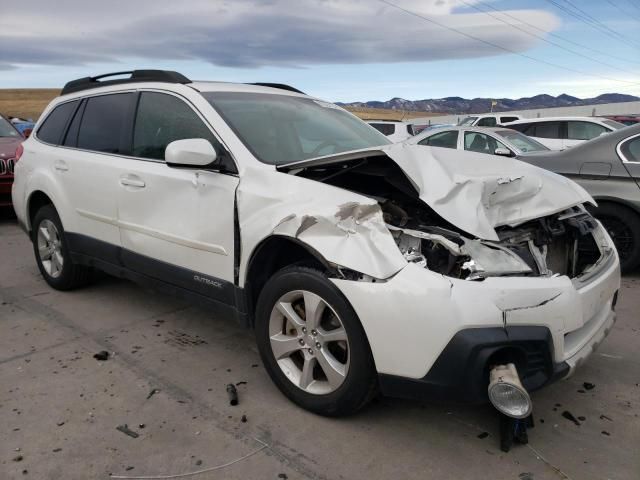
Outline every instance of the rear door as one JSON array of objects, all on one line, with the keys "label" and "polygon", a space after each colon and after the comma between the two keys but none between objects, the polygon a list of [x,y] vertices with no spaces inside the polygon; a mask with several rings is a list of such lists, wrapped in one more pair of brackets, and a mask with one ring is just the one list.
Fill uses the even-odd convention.
[{"label": "rear door", "polygon": [[599,124],[585,121],[567,121],[567,134],[563,146],[565,148],[569,148],[607,133],[611,130]]},{"label": "rear door", "polygon": [[238,184],[238,176],[204,169],[181,167],[169,167],[164,160],[165,147],[172,141],[189,138],[204,138],[211,142],[219,156],[227,153],[206,122],[187,100],[170,92],[144,91],[140,93],[132,136],[132,157],[119,178],[118,193],[118,215],[125,267],[227,303],[233,302],[234,258],[234,217],[235,191]]},{"label": "rear door", "polygon": [[62,184],[70,205],[65,210],[69,220],[69,227],[65,226],[71,251],[101,258],[112,263],[117,263],[117,250],[120,245],[120,236],[117,224],[117,197],[119,173],[127,161],[125,157],[135,98],[134,92],[126,92],[101,95],[87,98],[77,108],[59,148],[55,149],[51,164],[54,172]]},{"label": "rear door", "polygon": [[540,122],[532,122],[528,128],[522,133],[535,139],[552,150],[564,150],[564,140],[565,122],[557,121],[542,121]]}]

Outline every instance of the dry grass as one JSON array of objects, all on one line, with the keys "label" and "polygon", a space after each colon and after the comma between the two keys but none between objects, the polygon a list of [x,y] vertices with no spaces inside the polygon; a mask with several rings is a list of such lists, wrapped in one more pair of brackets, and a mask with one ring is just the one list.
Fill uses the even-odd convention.
[{"label": "dry grass", "polygon": [[413,111],[407,111],[361,107],[344,107],[349,111],[364,120],[407,120],[415,118],[429,117],[443,115],[440,113]]},{"label": "dry grass", "polygon": [[15,116],[23,118],[32,118],[35,122],[49,102],[54,98],[59,95],[60,89],[0,89],[0,112],[6,116]]},{"label": "dry grass", "polygon": [[[61,93],[59,89],[0,89],[0,113],[9,116],[15,116],[23,118],[31,118],[36,120],[50,101]],[[359,117],[365,120],[375,119],[380,120],[405,120],[422,117],[436,116],[441,114],[429,112],[405,111],[384,109],[353,107],[346,108]]]}]

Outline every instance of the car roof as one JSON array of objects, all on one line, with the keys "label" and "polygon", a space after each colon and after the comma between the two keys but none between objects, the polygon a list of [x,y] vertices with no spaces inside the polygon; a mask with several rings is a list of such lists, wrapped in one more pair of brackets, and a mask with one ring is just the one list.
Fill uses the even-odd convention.
[{"label": "car roof", "polygon": [[515,121],[508,123],[511,124],[532,123],[536,122],[549,121],[588,121],[596,123],[606,120],[599,117],[581,116],[563,116],[561,117],[546,117],[528,118]]},{"label": "car roof", "polygon": [[[480,132],[489,133],[494,133],[505,130],[510,130],[506,127],[499,127],[467,126],[455,125],[453,126],[442,126],[437,129],[424,131],[430,134],[450,130],[454,130],[458,131],[463,130],[472,130]],[[422,131],[420,135],[423,135]]]}]

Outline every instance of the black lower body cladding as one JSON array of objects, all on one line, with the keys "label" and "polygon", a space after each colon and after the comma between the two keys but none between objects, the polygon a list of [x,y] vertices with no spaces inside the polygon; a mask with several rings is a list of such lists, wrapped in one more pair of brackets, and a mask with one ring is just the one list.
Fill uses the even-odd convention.
[{"label": "black lower body cladding", "polygon": [[565,363],[554,364],[552,359],[553,345],[551,334],[548,328],[539,326],[510,326],[505,328],[498,327],[486,328],[472,328],[459,331],[446,346],[426,376],[419,379],[415,379],[383,374],[379,375],[380,388],[383,394],[393,397],[473,404],[480,404],[488,402],[487,389],[491,365],[510,362],[515,363],[524,386],[530,392],[569,374],[569,366]]}]

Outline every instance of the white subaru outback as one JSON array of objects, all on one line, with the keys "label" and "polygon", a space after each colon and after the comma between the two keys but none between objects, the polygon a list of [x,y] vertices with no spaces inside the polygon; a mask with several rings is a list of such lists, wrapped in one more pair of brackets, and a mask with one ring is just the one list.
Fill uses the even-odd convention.
[{"label": "white subaru outback", "polygon": [[612,326],[620,281],[618,255],[605,230],[583,207],[593,199],[571,180],[517,161],[467,152],[390,143],[382,134],[336,105],[313,98],[285,85],[194,82],[175,72],[138,69],[125,78],[89,77],[69,82],[43,114],[32,136],[20,146],[12,198],[21,225],[31,238],[38,266],[48,285],[61,290],[82,286],[93,268],[177,294],[253,328],[265,368],[282,392],[299,406],[324,415],[340,415],[357,411],[378,391],[388,395],[491,403],[513,419],[527,416],[531,410],[530,392],[568,375],[601,343]]}]

